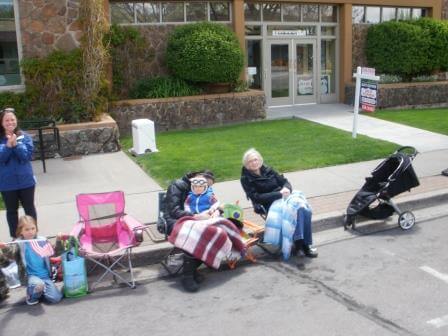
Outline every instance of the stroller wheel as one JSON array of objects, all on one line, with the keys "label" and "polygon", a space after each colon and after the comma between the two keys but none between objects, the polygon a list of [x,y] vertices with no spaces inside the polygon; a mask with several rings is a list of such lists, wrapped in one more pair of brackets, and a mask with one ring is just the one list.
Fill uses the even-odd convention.
[{"label": "stroller wheel", "polygon": [[415,222],[415,217],[413,213],[409,211],[405,211],[399,215],[398,222],[399,227],[404,230],[408,230],[410,229],[414,226]]}]

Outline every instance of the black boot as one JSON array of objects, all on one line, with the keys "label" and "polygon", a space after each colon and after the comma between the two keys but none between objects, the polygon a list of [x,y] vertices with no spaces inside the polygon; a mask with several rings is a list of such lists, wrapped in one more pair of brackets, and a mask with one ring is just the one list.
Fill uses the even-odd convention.
[{"label": "black boot", "polygon": [[312,248],[308,245],[304,245],[303,247],[303,251],[306,257],[310,258],[314,258],[318,257],[317,249],[313,248]]},{"label": "black boot", "polygon": [[291,249],[291,254],[292,256],[296,256],[300,253],[299,252],[303,250],[303,240],[296,240],[292,246]]},{"label": "black boot", "polygon": [[194,271],[193,273],[193,277],[196,283],[201,284],[205,279],[204,275],[200,273],[199,273],[198,269],[202,263],[202,261],[197,259],[194,259],[195,263]]},{"label": "black boot", "polygon": [[195,281],[194,276],[197,266],[196,258],[185,255],[184,256],[183,270],[182,279],[182,284],[184,288],[187,292],[197,292],[199,289],[199,284]]}]

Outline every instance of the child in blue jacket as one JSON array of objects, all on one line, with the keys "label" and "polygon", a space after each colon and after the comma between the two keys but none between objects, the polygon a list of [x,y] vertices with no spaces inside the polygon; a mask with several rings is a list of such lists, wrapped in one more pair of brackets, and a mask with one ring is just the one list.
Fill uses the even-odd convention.
[{"label": "child in blue jacket", "polygon": [[209,186],[206,178],[202,176],[196,176],[190,180],[191,184],[191,191],[189,192],[184,204],[185,211],[190,212],[196,214],[207,212],[210,216],[215,217],[219,216],[219,203],[215,195],[211,186]]}]

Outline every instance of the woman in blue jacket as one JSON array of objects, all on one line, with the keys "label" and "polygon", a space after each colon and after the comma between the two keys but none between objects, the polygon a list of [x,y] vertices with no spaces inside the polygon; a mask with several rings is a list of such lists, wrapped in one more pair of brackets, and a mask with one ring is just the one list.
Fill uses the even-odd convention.
[{"label": "woman in blue jacket", "polygon": [[14,108],[6,108],[0,114],[0,191],[6,207],[7,219],[11,238],[16,238],[16,231],[18,220],[18,214],[19,200],[22,205],[26,215],[32,216],[36,220],[36,211],[34,203],[35,184],[36,184],[32,168],[31,161],[33,150],[33,143],[30,136],[18,128],[17,120]]}]

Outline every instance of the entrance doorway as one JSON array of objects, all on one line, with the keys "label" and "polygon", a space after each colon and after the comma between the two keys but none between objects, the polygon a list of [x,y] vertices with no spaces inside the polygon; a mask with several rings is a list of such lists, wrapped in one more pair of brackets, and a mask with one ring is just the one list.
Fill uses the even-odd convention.
[{"label": "entrance doorway", "polygon": [[317,103],[317,68],[316,45],[316,40],[293,39],[269,40],[267,43],[267,69],[266,92],[269,106],[275,106]]}]

